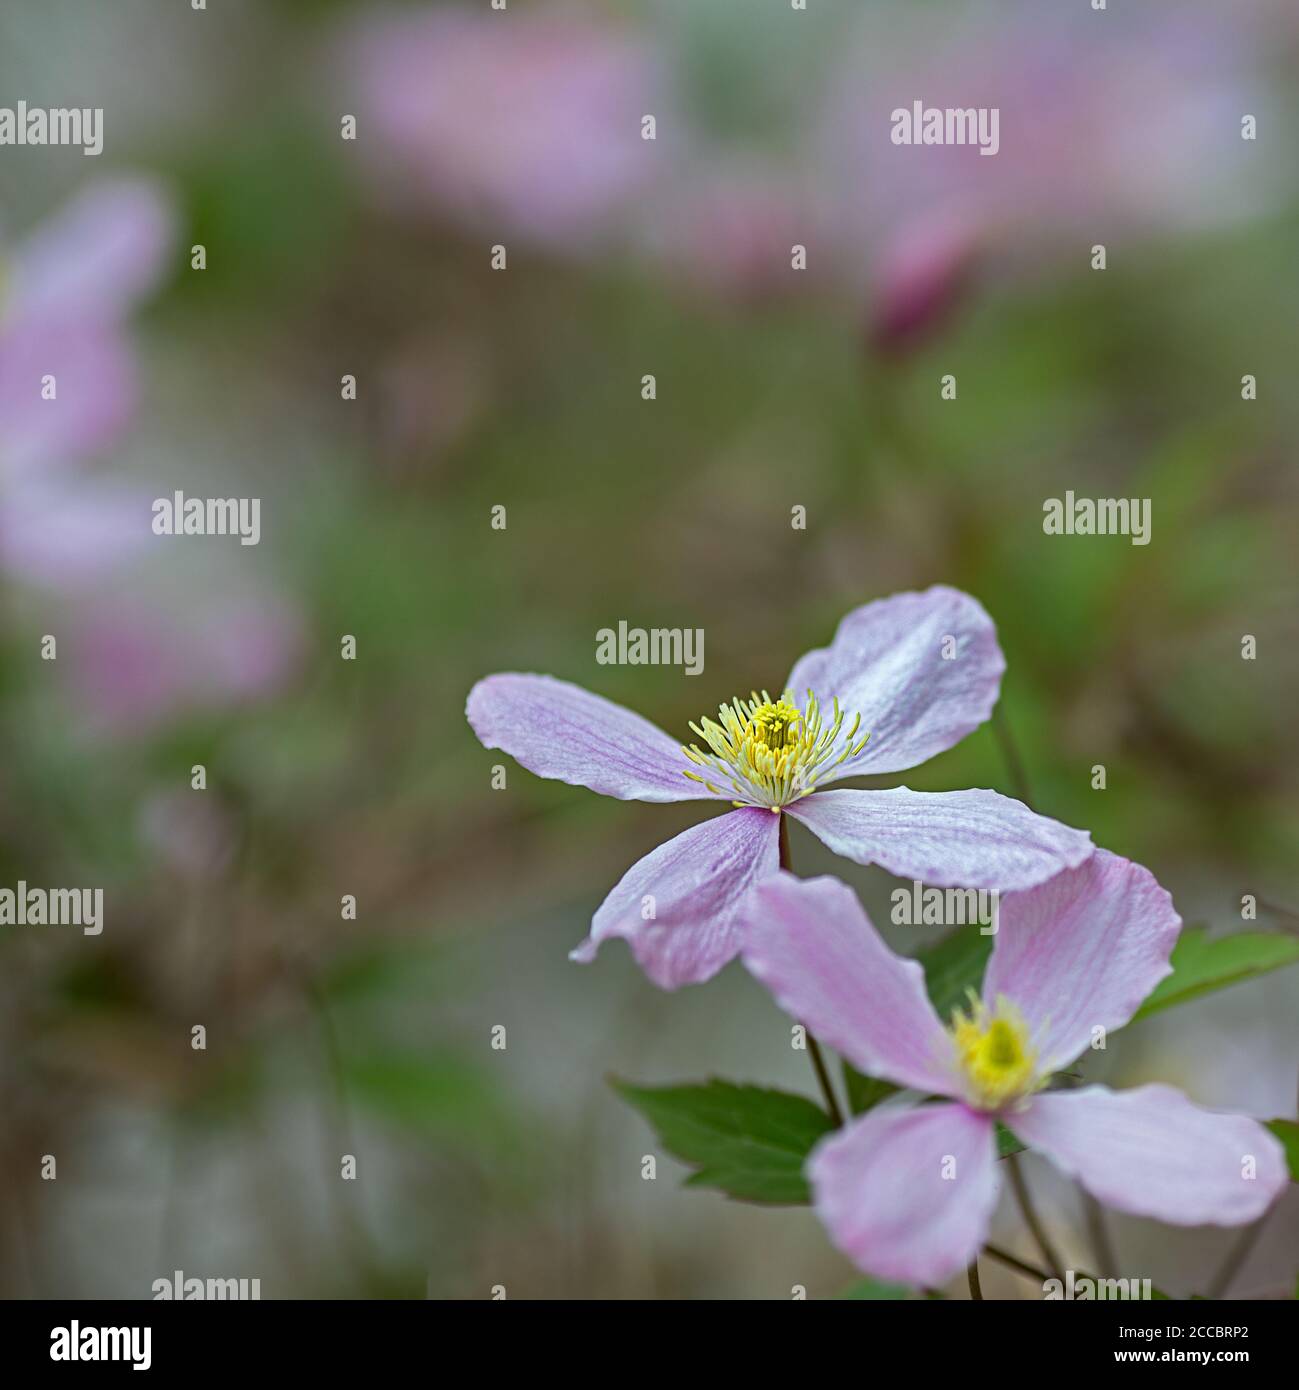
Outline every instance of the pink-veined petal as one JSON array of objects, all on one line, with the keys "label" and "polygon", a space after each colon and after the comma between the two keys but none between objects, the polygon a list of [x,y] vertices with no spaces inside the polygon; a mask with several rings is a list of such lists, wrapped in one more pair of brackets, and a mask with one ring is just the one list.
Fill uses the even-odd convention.
[{"label": "pink-veined petal", "polygon": [[1178,1225],[1241,1225],[1258,1218],[1289,1182],[1281,1143],[1260,1124],[1246,1116],[1211,1112],[1195,1106],[1181,1092],[1164,1085],[1148,1085],[1120,1093],[1101,1086],[1037,1095],[1023,1112],[1002,1117],[1019,1139],[1049,1157],[1061,1170],[1078,1181],[1101,1202],[1113,1209]]},{"label": "pink-veined petal", "polygon": [[937,1103],[905,1110],[889,1106],[877,1108],[824,1141],[813,1151],[808,1167],[816,1210],[836,1246],[865,1272],[881,1278],[924,1287],[938,1285],[968,1266],[983,1244],[998,1195],[993,1118],[959,1104]]},{"label": "pink-veined petal", "polygon": [[503,750],[536,775],[582,786],[616,799],[665,802],[712,799],[732,800],[732,795],[715,794],[683,774],[693,769],[678,744],[644,717],[575,685],[546,675],[504,673],[479,680],[468,697],[465,715],[486,748]]},{"label": "pink-veined petal", "polygon": [[984,788],[951,792],[918,792],[902,787],[885,790],[836,790],[815,793],[786,808],[836,853],[862,864],[877,864],[896,875],[935,886],[997,889],[1004,892],[1031,887],[1084,861],[1093,851],[1089,834],[1036,814],[1022,803]]},{"label": "pink-veined petal", "polygon": [[862,715],[857,737],[871,735],[863,753],[835,768],[831,781],[863,773],[882,774],[911,768],[950,748],[988,718],[996,702],[1005,665],[991,618],[974,598],[950,587],[936,586],[923,592],[898,594],[855,609],[843,618],[829,647],[808,652],[794,666],[786,686],[801,703],[810,687],[828,711],[833,696],[850,719]]},{"label": "pink-veined petal", "polygon": [[999,902],[998,929],[984,983],[984,998],[990,1004],[1001,994],[1014,1002],[1028,1023],[1043,1072],[1057,1070],[1077,1057],[1093,1038],[1093,1029],[1114,1030],[1126,1024],[1158,982],[1170,973],[1169,956],[1182,925],[1170,896],[1145,868],[1099,848],[1088,861],[1030,890],[1007,894]]},{"label": "pink-veined petal", "polygon": [[780,1007],[862,1071],[908,1087],[945,1094],[956,1093],[951,1041],[929,1001],[920,964],[894,954],[881,939],[850,887],[829,876],[805,881],[783,871],[759,885],[744,903],[744,962],[750,971],[773,995]]},{"label": "pink-veined petal", "polygon": [[576,960],[589,963],[601,942],[612,937],[625,937],[641,967],[654,983],[667,990],[709,979],[738,954],[743,941],[739,907],[753,885],[779,870],[779,817],[766,810],[744,807],[702,822],[663,844],[635,864],[609,894],[593,918],[589,937],[571,955]]}]

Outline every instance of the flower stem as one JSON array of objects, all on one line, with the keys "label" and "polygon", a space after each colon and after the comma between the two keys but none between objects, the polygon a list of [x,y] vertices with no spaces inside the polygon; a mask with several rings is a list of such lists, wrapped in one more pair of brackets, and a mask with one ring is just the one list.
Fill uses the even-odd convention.
[{"label": "flower stem", "polygon": [[1103,1207],[1086,1189],[1081,1189],[1084,1218],[1090,1241],[1094,1251],[1099,1275],[1107,1278],[1116,1277],[1118,1266],[1117,1256],[1109,1234]]},{"label": "flower stem", "polygon": [[[834,1092],[819,1043],[804,1024],[804,1032],[807,1048],[827,1110],[836,1128],[843,1126],[844,1116]],[[779,815],[779,860],[780,868],[787,871],[791,869],[787,821],[786,815],[782,811]]]},{"label": "flower stem", "polygon": [[805,1029],[807,1047],[822,1093],[828,1111],[835,1127],[842,1127],[844,1119],[832,1087],[819,1044],[813,1035]]},{"label": "flower stem", "polygon": [[1267,1218],[1266,1214],[1247,1227],[1233,1242],[1226,1258],[1207,1288],[1206,1297],[1213,1299],[1222,1299],[1252,1251],[1262,1233]]},{"label": "flower stem", "polygon": [[983,1253],[995,1259],[1009,1268],[1026,1277],[1040,1280],[1044,1282],[1051,1277],[1048,1272],[1028,1263],[999,1247],[991,1244],[985,1244]]},{"label": "flower stem", "polygon": [[971,1300],[983,1301],[978,1266],[977,1253],[967,1269],[967,1275]]},{"label": "flower stem", "polygon": [[1026,805],[1032,807],[1032,796],[1024,764],[1017,744],[1003,713],[1003,706],[999,703],[994,710],[992,722],[1015,794]]},{"label": "flower stem", "polygon": [[1020,1155],[1014,1154],[1007,1158],[1006,1163],[1012,1186],[1024,1220],[1050,1271],[1057,1278],[1064,1279],[1064,1268],[1049,1239],[1033,1205],[1026,1181],[1018,1161]]}]

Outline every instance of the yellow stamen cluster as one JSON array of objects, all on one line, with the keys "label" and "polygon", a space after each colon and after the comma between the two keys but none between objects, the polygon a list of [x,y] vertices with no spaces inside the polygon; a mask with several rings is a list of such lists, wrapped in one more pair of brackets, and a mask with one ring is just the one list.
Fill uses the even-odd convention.
[{"label": "yellow stamen cluster", "polygon": [[967,1100],[976,1108],[995,1111],[1032,1092],[1040,1083],[1036,1075],[1037,1054],[1032,1046],[1027,1025],[1014,1005],[1000,995],[991,1011],[972,991],[969,1014],[959,1008],[955,1011],[950,1029]]},{"label": "yellow stamen cluster", "polygon": [[736,806],[760,805],[775,812],[812,791],[823,774],[864,749],[869,733],[854,744],[861,719],[858,713],[839,744],[845,716],[835,698],[831,720],[827,725],[815,696],[809,689],[805,711],[795,706],[789,692],[774,702],[766,691],[720,706],[718,720],[705,718],[689,727],[712,752],[703,752],[697,745],[683,746],[685,756],[708,775],[684,770],[683,775],[702,784],[717,795],[725,794],[716,783],[728,783],[737,796]]}]

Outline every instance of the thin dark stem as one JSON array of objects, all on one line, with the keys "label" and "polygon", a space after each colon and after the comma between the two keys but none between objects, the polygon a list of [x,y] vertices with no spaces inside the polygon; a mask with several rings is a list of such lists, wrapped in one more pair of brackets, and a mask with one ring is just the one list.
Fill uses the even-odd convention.
[{"label": "thin dark stem", "polygon": [[1002,707],[999,703],[994,712],[992,722],[995,733],[1001,748],[1015,794],[1025,805],[1032,806],[1031,789],[1028,780],[1024,763],[1020,755],[1017,743],[1004,716]]},{"label": "thin dark stem", "polygon": [[999,1247],[991,1244],[985,1244],[983,1253],[997,1260],[1011,1269],[1027,1277],[1046,1282],[1051,1276],[1048,1272],[1028,1263]]},{"label": "thin dark stem", "polygon": [[971,1300],[983,1301],[978,1266],[977,1254],[967,1268],[967,1274]]},{"label": "thin dark stem", "polygon": [[1063,1279],[1064,1267],[1054,1249],[1036,1212],[1019,1161],[1019,1154],[1014,1154],[1006,1160],[1012,1187],[1026,1224],[1046,1263],[1054,1276]]},{"label": "thin dark stem", "polygon": [[[819,1044],[811,1032],[804,1025],[804,1033],[809,1054],[827,1110],[836,1127],[843,1127],[844,1116],[834,1092]],[[779,815],[779,861],[781,870],[790,871],[791,865],[788,837],[788,826],[786,817],[782,811]]]},{"label": "thin dark stem", "polygon": [[[339,1153],[356,1152],[341,1049],[326,997],[315,976],[308,968],[303,968],[300,977],[303,993],[319,1030],[326,1070],[333,1093],[334,1103],[328,1119],[332,1128],[332,1143]],[[325,1154],[325,1172],[329,1191],[333,1200],[341,1235],[354,1266],[368,1279],[379,1266],[373,1257],[368,1232],[344,1194],[336,1158]]]},{"label": "thin dark stem", "polygon": [[1256,904],[1266,912],[1281,919],[1280,929],[1292,933],[1299,932],[1299,914],[1287,907],[1259,897]]},{"label": "thin dark stem", "polygon": [[1102,1205],[1085,1189],[1081,1189],[1084,1218],[1090,1243],[1096,1256],[1098,1275],[1108,1278],[1116,1277],[1118,1266],[1117,1256],[1111,1240]]},{"label": "thin dark stem", "polygon": [[1206,1296],[1210,1299],[1221,1299],[1236,1277],[1256,1245],[1267,1219],[1265,1215],[1246,1228],[1232,1244],[1225,1259],[1206,1289]]},{"label": "thin dark stem", "polygon": [[836,1127],[842,1127],[844,1118],[833,1090],[819,1044],[813,1035],[804,1028],[807,1047],[822,1093],[828,1112]]}]

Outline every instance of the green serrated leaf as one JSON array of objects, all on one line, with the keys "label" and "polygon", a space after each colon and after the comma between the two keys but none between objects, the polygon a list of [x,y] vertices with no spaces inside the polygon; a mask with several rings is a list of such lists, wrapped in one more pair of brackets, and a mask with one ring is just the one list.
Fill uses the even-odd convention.
[{"label": "green serrated leaf", "polygon": [[862,1114],[889,1097],[897,1093],[900,1088],[890,1082],[867,1076],[853,1068],[847,1061],[842,1061],[844,1084],[851,1112],[854,1116]]},{"label": "green serrated leaf", "polygon": [[1291,1180],[1299,1183],[1299,1122],[1286,1119],[1278,1119],[1266,1122],[1266,1127],[1280,1140],[1283,1146]]},{"label": "green serrated leaf", "polygon": [[813,1145],[834,1127],[829,1117],[809,1099],[789,1093],[714,1079],[705,1083],[648,1089],[611,1079],[614,1089],[645,1116],[670,1154],[697,1168],[684,1185],[717,1188],[738,1199],[769,1204],[802,1204],[811,1200],[802,1167]]},{"label": "green serrated leaf", "polygon": [[1183,931],[1171,955],[1173,973],[1160,982],[1135,1015],[1134,1022],[1159,1011],[1299,961],[1299,937],[1259,932],[1245,933],[1210,939],[1205,928],[1195,927]]},{"label": "green serrated leaf", "polygon": [[985,968],[991,953],[994,938],[973,927],[961,927],[917,954],[916,958],[924,968],[927,989],[935,1009],[941,1019],[946,1020],[957,1007],[966,1003],[969,989],[979,994]]},{"label": "green serrated leaf", "polygon": [[863,1278],[849,1285],[834,1296],[836,1300],[886,1300],[897,1301],[911,1298],[912,1290],[906,1286],[887,1283],[869,1278]]}]

